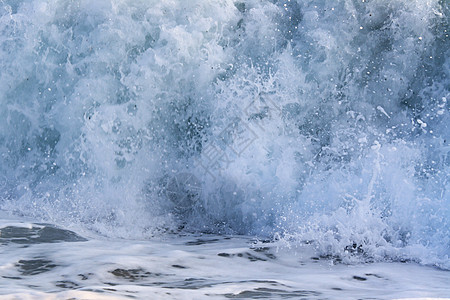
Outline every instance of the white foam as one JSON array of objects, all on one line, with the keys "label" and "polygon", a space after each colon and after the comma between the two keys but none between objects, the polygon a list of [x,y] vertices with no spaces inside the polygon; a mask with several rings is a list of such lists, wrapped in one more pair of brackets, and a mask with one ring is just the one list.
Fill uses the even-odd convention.
[{"label": "white foam", "polygon": [[449,276],[448,272],[411,263],[379,263],[352,265],[345,265],[332,258],[318,258],[310,245],[287,248],[281,244],[257,242],[251,237],[242,237],[207,235],[187,235],[183,236],[166,236],[163,240],[143,241],[97,238],[82,242],[66,242],[23,244],[4,243],[0,263],[1,272],[0,289],[0,299],[57,299],[70,297],[76,299],[124,299],[132,296],[141,299],[151,298],[172,299],[197,299],[202,298],[221,299],[232,297],[264,297],[268,298],[291,297],[306,297],[310,299],[371,297],[379,299],[393,299],[413,297],[445,297],[449,292],[448,282]]},{"label": "white foam", "polygon": [[[345,249],[356,243],[370,259],[412,260],[449,269],[449,236],[448,97],[449,64],[446,9],[442,1],[308,1],[180,1],[55,1],[33,0],[23,2],[3,1],[0,17],[0,207],[11,214],[23,215],[116,238],[140,239],[175,231],[253,234],[268,237],[279,236],[294,244],[309,239],[320,254],[346,256]],[[176,185],[178,191],[171,189],[182,173],[192,175],[196,186]],[[172,195],[186,195],[176,202]]]}]

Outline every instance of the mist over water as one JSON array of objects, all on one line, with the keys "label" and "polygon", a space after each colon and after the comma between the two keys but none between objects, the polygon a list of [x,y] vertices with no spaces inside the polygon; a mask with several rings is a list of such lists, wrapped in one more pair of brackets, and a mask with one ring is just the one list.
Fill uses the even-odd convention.
[{"label": "mist over water", "polygon": [[14,1],[2,0],[0,6],[0,209],[65,225],[79,224],[109,236],[128,238],[146,238],[161,232],[177,231],[240,234],[280,238],[290,244],[309,241],[321,255],[341,256],[347,261],[408,259],[449,269],[450,241],[450,166],[449,125],[450,73],[449,6],[447,1],[398,0],[282,1],[176,1],[60,1],[40,0]]}]

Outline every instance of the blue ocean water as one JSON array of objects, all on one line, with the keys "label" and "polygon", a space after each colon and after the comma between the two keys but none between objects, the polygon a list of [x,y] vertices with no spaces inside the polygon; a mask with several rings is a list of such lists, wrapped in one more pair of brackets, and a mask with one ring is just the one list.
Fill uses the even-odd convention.
[{"label": "blue ocean water", "polygon": [[242,234],[284,241],[291,244],[311,243],[319,256],[339,257],[346,262],[408,260],[450,269],[450,240],[450,167],[449,124],[450,75],[449,2],[444,0],[361,0],[315,1],[303,0],[137,1],[2,0],[0,6],[0,209],[10,214],[35,218],[66,226],[77,225],[113,238],[140,239],[172,232],[196,232],[219,234]]}]

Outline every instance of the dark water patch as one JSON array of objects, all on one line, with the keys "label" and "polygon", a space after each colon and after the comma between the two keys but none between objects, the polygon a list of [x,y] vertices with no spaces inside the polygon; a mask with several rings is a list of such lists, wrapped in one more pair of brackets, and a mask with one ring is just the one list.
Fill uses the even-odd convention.
[{"label": "dark water patch", "polygon": [[355,276],[357,275],[353,276],[353,279],[360,281],[366,281],[367,279],[367,278],[360,276]]},{"label": "dark water patch", "polygon": [[172,282],[164,281],[145,282],[137,284],[140,286],[148,286],[159,287],[167,289],[178,289],[195,290],[199,289],[212,287],[216,285],[217,285],[217,283],[206,280],[208,279],[200,278],[185,278],[187,279]]},{"label": "dark water patch", "polygon": [[52,261],[44,259],[34,259],[32,260],[19,260],[16,264],[16,266],[23,276],[24,275],[35,275],[47,272],[51,270],[56,267],[58,266],[52,262]]},{"label": "dark water patch", "polygon": [[66,289],[75,289],[79,287],[80,286],[76,283],[71,281],[67,281],[65,280],[63,281],[57,281],[55,285],[58,287]]},{"label": "dark water patch", "polygon": [[231,257],[234,255],[227,253],[219,253],[218,256],[225,257]]},{"label": "dark water patch", "polygon": [[268,247],[252,247],[251,249],[256,252],[266,252],[270,250],[272,248]]},{"label": "dark water patch", "polygon": [[246,258],[253,262],[258,261],[267,261],[266,259],[256,256],[248,252],[244,252],[246,253],[239,253],[235,256],[239,257]]},{"label": "dark water patch", "polygon": [[321,260],[332,261],[334,265],[335,264],[339,264],[342,263],[343,259],[339,256],[335,255],[318,255],[320,256],[315,256],[310,258],[313,263],[317,263]]},{"label": "dark water patch", "polygon": [[215,285],[214,283],[207,283],[207,280],[203,278],[188,278],[183,281],[177,283],[177,284],[169,286],[165,286],[165,288],[171,288],[169,289],[175,288],[186,289],[190,289],[195,290],[203,288],[211,287]]},{"label": "dark water patch", "polygon": [[187,269],[187,267],[180,265],[172,265],[173,268],[183,269]]},{"label": "dark water patch", "polygon": [[353,245],[349,245],[344,248],[346,249],[344,249],[346,253],[359,254],[363,254],[364,252],[364,248],[363,250],[362,245],[359,245],[355,243],[351,244]]},{"label": "dark water patch", "polygon": [[162,275],[161,273],[154,273],[146,271],[140,268],[138,269],[121,269],[119,268],[109,272],[111,273],[117,277],[122,278],[128,280],[132,282],[144,279],[145,278],[154,277],[158,277]]},{"label": "dark water patch", "polygon": [[81,279],[82,280],[87,280],[91,277],[89,276],[95,275],[92,273],[89,273],[85,274],[78,274],[78,275]]},{"label": "dark water patch", "polygon": [[259,280],[237,281],[213,281],[202,278],[188,278],[182,281],[167,283],[153,283],[149,285],[156,286],[160,286],[164,288],[173,289],[183,289],[196,290],[205,288],[209,288],[217,286],[230,284],[237,285],[241,284],[245,285],[258,283],[256,284],[275,286],[289,288],[291,287],[280,283],[276,281],[266,280]]},{"label": "dark water patch", "polygon": [[236,299],[264,299],[285,298],[308,299],[312,297],[317,297],[321,295],[321,293],[314,291],[305,291],[301,290],[291,291],[286,291],[278,289],[264,288],[255,288],[257,289],[243,291],[237,294],[224,294],[225,298]]},{"label": "dark water patch", "polygon": [[219,253],[218,256],[230,258],[235,257],[246,258],[253,262],[258,261],[267,261],[267,259],[259,257],[248,252],[243,252],[245,253],[237,253],[233,254],[227,253]]},{"label": "dark water patch", "polygon": [[97,293],[105,293],[105,288],[101,289],[84,288],[82,288],[80,289],[80,290],[88,292]]},{"label": "dark water patch", "polygon": [[218,239],[196,239],[198,240],[186,242],[185,245],[190,246],[195,246],[214,243],[221,241]]},{"label": "dark water patch", "polygon": [[271,248],[269,247],[256,247],[254,248],[249,248],[252,250],[258,253],[260,253],[264,254],[267,258],[271,259],[275,259],[278,257],[269,251],[271,251]]},{"label": "dark water patch", "polygon": [[375,277],[381,279],[383,278],[383,277],[377,274],[369,273],[367,273],[364,275],[369,276]]},{"label": "dark water patch", "polygon": [[33,226],[29,228],[14,226],[8,226],[0,229],[0,244],[7,245],[8,243],[25,244],[55,243],[60,242],[75,242],[88,241],[84,238],[71,231],[55,227],[48,225],[42,226],[44,227]]},{"label": "dark water patch", "polygon": [[9,276],[2,276],[2,278],[9,279],[17,280],[21,280],[22,278],[23,277]]},{"label": "dark water patch", "polygon": [[264,253],[265,256],[270,259],[274,259],[273,260],[277,258],[274,254],[270,253]]},{"label": "dark water patch", "polygon": [[108,282],[104,282],[104,284],[111,286],[116,286],[120,284]]},{"label": "dark water patch", "polygon": [[36,289],[40,287],[36,285],[27,284],[29,285],[27,285],[25,286],[31,289]]},{"label": "dark water patch", "polygon": [[332,263],[340,263],[342,262],[342,258],[340,256],[334,255],[323,255],[319,256],[320,258],[321,259],[330,260],[334,262]]}]

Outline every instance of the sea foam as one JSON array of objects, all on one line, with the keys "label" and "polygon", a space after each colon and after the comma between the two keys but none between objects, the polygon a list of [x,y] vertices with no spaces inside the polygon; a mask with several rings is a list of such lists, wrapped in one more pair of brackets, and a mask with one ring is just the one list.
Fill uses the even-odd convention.
[{"label": "sea foam", "polygon": [[412,260],[448,268],[450,251],[449,228],[449,80],[450,76],[448,6],[445,1],[292,1],[117,1],[4,1],[0,9],[0,209],[65,225],[79,224],[108,236],[130,238],[150,237],[162,232],[180,231],[255,235],[280,239],[293,243],[311,242],[320,254],[355,260]]}]

